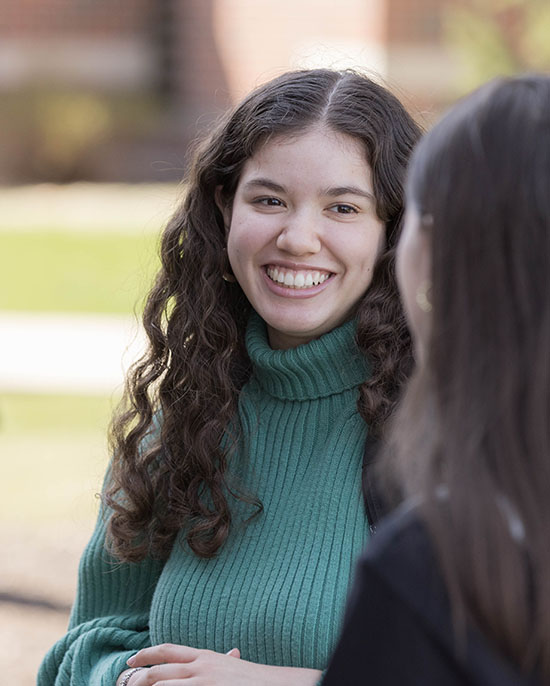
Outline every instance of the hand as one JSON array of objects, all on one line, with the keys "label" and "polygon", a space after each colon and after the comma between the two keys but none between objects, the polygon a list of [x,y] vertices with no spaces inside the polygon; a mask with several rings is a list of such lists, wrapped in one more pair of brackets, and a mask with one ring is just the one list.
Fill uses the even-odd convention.
[{"label": "hand", "polygon": [[[137,674],[134,671],[135,667],[132,667],[123,671],[118,677],[115,686],[121,686],[124,679],[128,674],[133,672],[133,675],[129,678],[131,679],[127,682],[127,686],[131,686],[136,683],[134,677]],[[240,652],[238,648],[234,648],[229,651],[226,655],[238,658],[240,658]],[[147,667],[142,667],[139,671],[142,669],[147,670]]]},{"label": "hand", "polygon": [[131,668],[151,666],[132,675],[129,686],[153,686],[158,683],[164,686],[286,686],[290,683],[297,686],[314,686],[322,674],[319,670],[261,665],[236,658],[241,658],[238,649],[234,649],[227,654],[223,654],[212,651],[171,644],[164,644],[141,650],[127,662]]}]

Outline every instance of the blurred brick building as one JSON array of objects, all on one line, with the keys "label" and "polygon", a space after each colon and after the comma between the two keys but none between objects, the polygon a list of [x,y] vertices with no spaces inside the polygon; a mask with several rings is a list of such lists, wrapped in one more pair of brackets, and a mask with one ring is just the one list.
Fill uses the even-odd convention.
[{"label": "blurred brick building", "polygon": [[2,0],[0,19],[0,182],[48,179],[167,180],[181,177],[188,142],[219,113],[257,84],[289,68],[308,66],[359,66],[378,75],[417,110],[433,110],[448,99],[452,64],[441,43],[441,13],[446,0],[309,0]]}]

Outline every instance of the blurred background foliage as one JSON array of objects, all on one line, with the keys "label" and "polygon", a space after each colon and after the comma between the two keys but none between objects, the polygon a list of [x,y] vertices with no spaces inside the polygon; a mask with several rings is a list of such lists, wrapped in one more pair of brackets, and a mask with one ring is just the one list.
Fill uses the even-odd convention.
[{"label": "blurred background foliage", "polygon": [[42,182],[65,183],[81,180],[101,181],[101,173],[98,169],[98,155],[116,141],[137,141],[146,137],[158,126],[161,110],[161,101],[152,94],[110,94],[86,91],[41,83],[1,95],[2,106],[0,110],[0,131],[9,132],[11,162],[8,173],[11,183],[27,183]]},{"label": "blurred background foliage", "polygon": [[456,95],[462,95],[497,75],[512,75],[524,72],[547,72],[550,68],[550,2],[546,0],[463,0],[448,5],[443,16],[444,38],[456,56],[458,66],[455,83]]}]

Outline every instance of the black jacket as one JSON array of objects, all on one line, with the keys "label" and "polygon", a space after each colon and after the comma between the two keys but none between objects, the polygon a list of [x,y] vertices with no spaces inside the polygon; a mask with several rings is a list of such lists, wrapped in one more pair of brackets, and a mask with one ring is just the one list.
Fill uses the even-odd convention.
[{"label": "black jacket", "polygon": [[426,530],[411,508],[402,506],[380,524],[358,565],[354,586],[348,604],[342,634],[322,684],[326,686],[505,686],[533,686],[539,682],[519,675],[515,668],[493,650],[481,635],[470,631],[465,654],[460,657],[457,653],[451,623],[448,599]]}]

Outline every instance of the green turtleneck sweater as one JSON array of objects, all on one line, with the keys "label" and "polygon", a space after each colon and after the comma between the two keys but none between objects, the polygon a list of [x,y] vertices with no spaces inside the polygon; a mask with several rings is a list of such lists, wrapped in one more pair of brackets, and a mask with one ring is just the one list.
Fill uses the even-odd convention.
[{"label": "green turtleneck sweater", "polygon": [[235,524],[228,539],[214,560],[195,557],[181,536],[166,563],[149,560],[136,564],[115,563],[104,550],[105,526],[101,517],[80,562],[78,589],[68,632],[46,655],[38,676],[38,686],[113,686],[128,657],[142,647],[167,642],[224,652],[238,646],[244,659],[264,664],[324,669],[335,645],[355,558],[364,546],[368,533],[361,493],[361,465],[367,429],[356,408],[359,386],[367,376],[367,365],[354,344],[355,323],[351,321],[310,343],[290,350],[276,352],[269,347],[264,321],[253,315],[245,337],[254,372],[239,396],[239,417],[243,431],[242,449],[232,462],[232,472],[242,485],[263,502],[263,511],[245,524],[251,508],[242,502],[235,502]]}]

